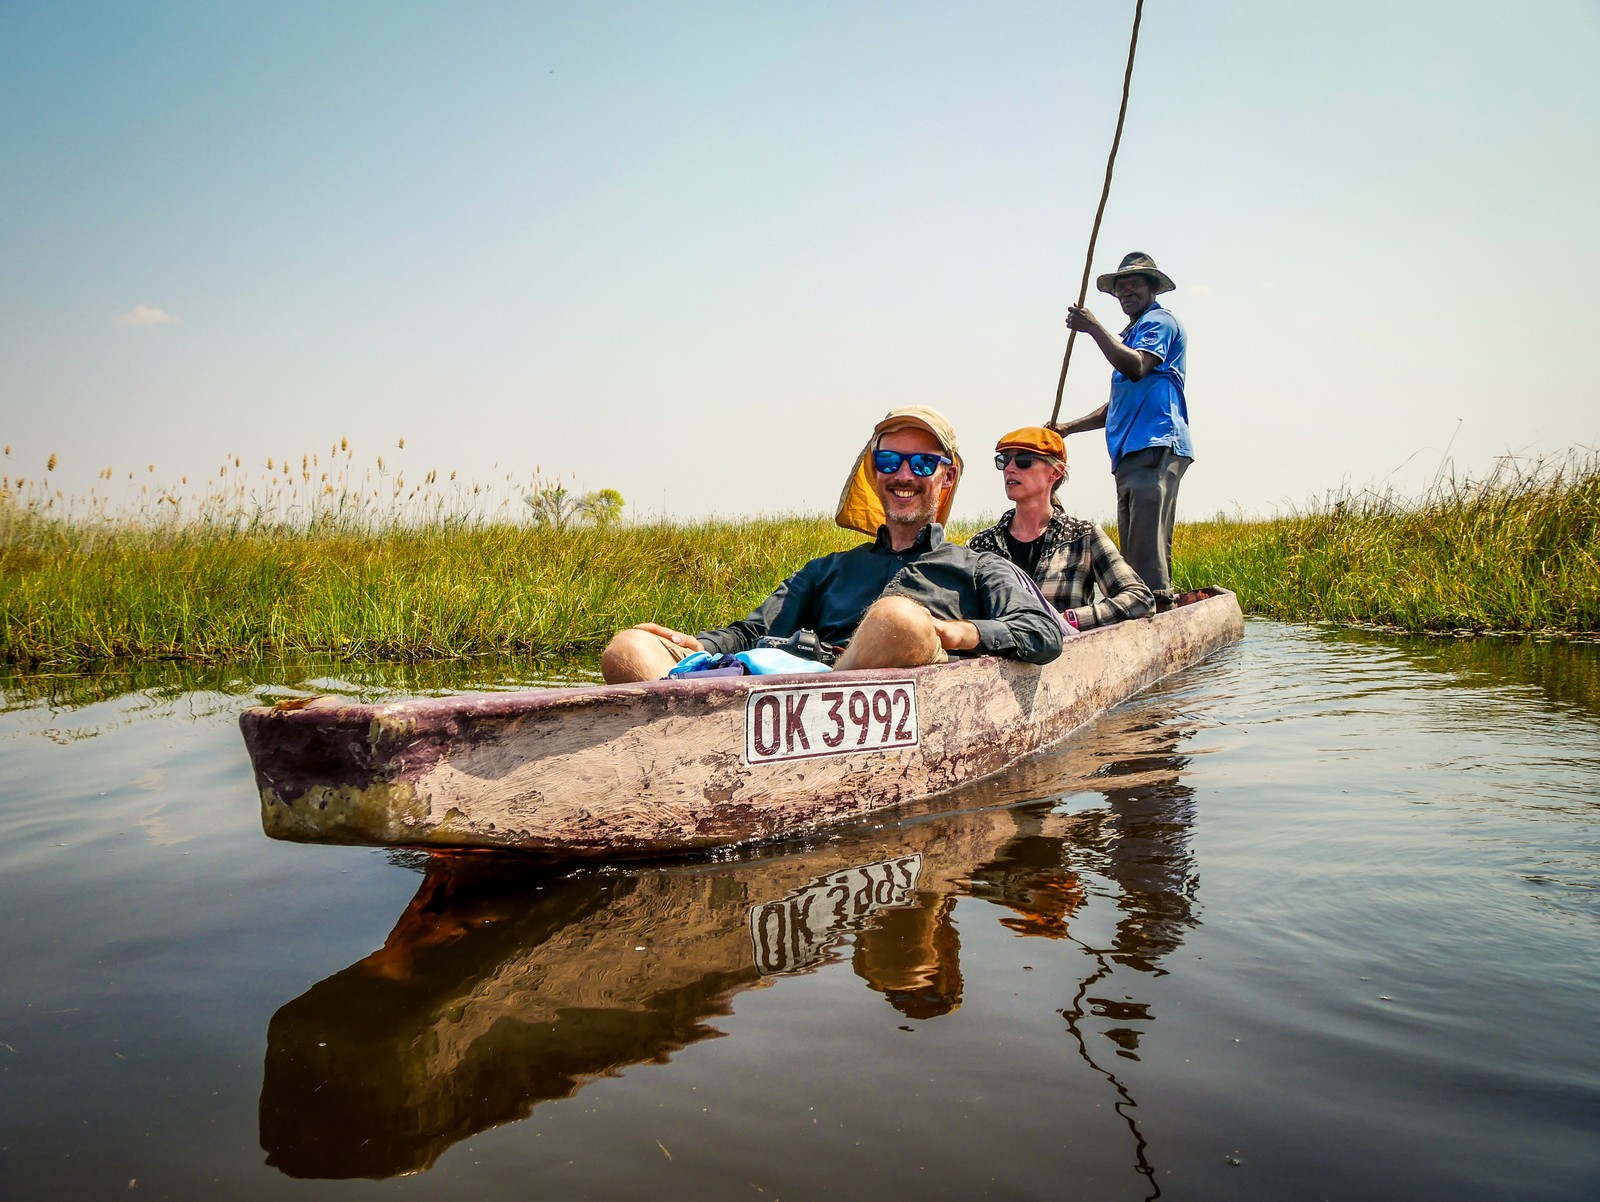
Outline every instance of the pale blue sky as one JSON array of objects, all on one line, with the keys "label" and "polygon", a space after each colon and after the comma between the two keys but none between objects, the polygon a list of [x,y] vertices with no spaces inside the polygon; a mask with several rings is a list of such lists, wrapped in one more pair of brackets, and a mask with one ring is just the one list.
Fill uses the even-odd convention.
[{"label": "pale blue sky", "polygon": [[[157,465],[159,479],[213,473],[228,452],[257,463],[349,438],[364,456],[408,442],[401,463],[480,478],[541,468],[623,491],[637,516],[827,511],[869,426],[894,405],[930,403],[954,419],[970,464],[957,515],[1004,507],[987,452],[1002,431],[1047,418],[1117,105],[1133,2],[969,3],[89,3],[0,0],[0,402],[10,472],[37,476],[52,452],[66,491],[86,493],[100,468]],[[1128,249],[1148,250],[1180,286],[1167,300],[1191,333],[1189,397],[1198,458],[1184,485],[1183,516],[1282,511],[1344,485],[1422,489],[1448,449],[1457,470],[1479,475],[1500,455],[1600,446],[1599,390],[1582,364],[1598,315],[1591,284],[1600,266],[1600,5],[1593,3],[1147,1],[1132,102],[1095,270],[1109,270]],[[1101,518],[1115,511],[1107,458],[1098,434],[1073,438],[1068,507]],[[1062,410],[1073,417],[1104,400],[1109,368],[1080,339]],[[1101,296],[1090,303],[1110,325],[1117,307]]]}]

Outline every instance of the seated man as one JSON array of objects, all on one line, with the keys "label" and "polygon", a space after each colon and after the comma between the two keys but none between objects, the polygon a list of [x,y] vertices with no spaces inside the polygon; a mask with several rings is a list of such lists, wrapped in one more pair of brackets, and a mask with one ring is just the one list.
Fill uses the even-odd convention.
[{"label": "seated man", "polygon": [[644,623],[614,635],[602,658],[602,675],[611,683],[660,679],[681,659],[694,651],[735,652],[753,647],[761,636],[785,637],[810,629],[824,642],[845,646],[836,669],[919,666],[944,660],[951,653],[998,654],[1041,664],[1059,656],[1064,633],[1057,619],[1007,563],[946,541],[941,523],[947,517],[962,465],[950,424],[936,410],[914,407],[893,411],[879,423],[846,484],[835,519],[840,526],[876,535],[874,542],[812,560],[785,581],[747,618],[730,626],[692,636],[654,623]]},{"label": "seated man", "polygon": [[[1044,595],[1077,630],[1148,615],[1155,604],[1152,591],[1121,555],[1109,537],[1094,523],[1067,515],[1055,495],[1066,477],[1065,445],[1061,435],[1044,427],[1027,427],[1005,435],[996,445],[996,465],[1004,474],[1005,492],[1015,505],[994,525],[969,538],[968,547],[1010,559],[1035,579]],[[1097,585],[1102,599],[1093,600]]]}]

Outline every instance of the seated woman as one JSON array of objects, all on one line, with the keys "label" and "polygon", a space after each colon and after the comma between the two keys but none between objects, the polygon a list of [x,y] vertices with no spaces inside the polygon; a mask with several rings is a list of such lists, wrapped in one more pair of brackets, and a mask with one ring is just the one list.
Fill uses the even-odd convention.
[{"label": "seated woman", "polygon": [[[1076,629],[1083,630],[1149,614],[1155,606],[1152,591],[1122,557],[1110,538],[1094,523],[1066,515],[1055,494],[1066,478],[1065,444],[1060,434],[1042,427],[1027,427],[1006,435],[996,444],[996,466],[1003,472],[1006,495],[1015,505],[995,524],[968,539],[970,549],[993,553],[1012,561],[1031,575],[1044,595]],[[1097,587],[1102,599],[1094,600]]]}]

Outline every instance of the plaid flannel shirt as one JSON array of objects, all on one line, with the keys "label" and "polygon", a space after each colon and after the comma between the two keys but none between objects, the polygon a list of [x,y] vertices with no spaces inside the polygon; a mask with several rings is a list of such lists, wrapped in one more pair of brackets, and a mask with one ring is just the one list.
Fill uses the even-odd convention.
[{"label": "plaid flannel shirt", "polygon": [[[1081,631],[1123,620],[1141,618],[1152,611],[1154,599],[1150,589],[1122,557],[1111,539],[1094,523],[1068,515],[1058,506],[1041,538],[1044,542],[1034,576],[1044,596],[1059,610],[1070,613]],[[973,549],[1011,559],[1005,536],[1016,514],[1014,509],[1006,511],[997,524],[973,535],[966,544]],[[1102,599],[1093,600],[1097,586]]]}]

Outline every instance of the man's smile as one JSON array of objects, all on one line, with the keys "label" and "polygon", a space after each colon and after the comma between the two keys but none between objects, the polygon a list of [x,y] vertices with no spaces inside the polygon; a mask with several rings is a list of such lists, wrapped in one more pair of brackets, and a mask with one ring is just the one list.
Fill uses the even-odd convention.
[{"label": "man's smile", "polygon": [[[893,473],[874,472],[873,487],[883,508],[885,521],[908,537],[921,527],[936,520],[940,502],[948,488],[953,486],[955,475],[945,450],[931,432],[916,427],[889,431],[880,438],[876,451],[893,452],[901,458]],[[939,456],[944,460],[926,476],[915,475],[911,456]]]}]

